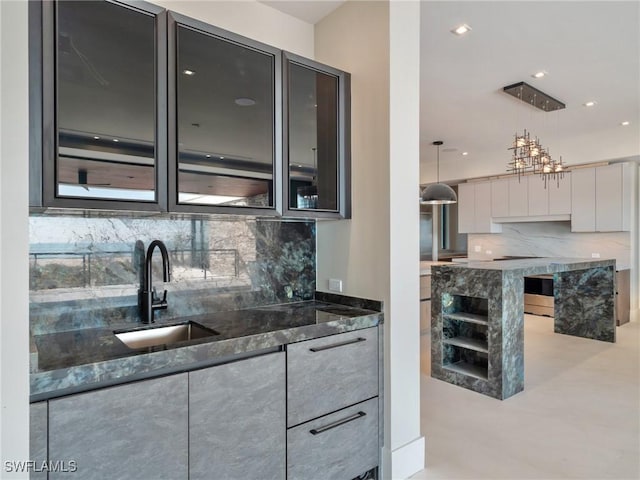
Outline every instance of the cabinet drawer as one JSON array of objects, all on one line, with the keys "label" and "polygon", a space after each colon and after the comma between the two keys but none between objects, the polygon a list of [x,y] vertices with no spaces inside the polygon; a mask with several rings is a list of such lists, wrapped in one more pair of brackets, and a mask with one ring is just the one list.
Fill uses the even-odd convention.
[{"label": "cabinet drawer", "polygon": [[548,307],[535,305],[525,304],[524,311],[526,313],[535,315],[544,316],[554,317],[554,307]]},{"label": "cabinet drawer", "polygon": [[288,405],[287,426],[291,427],[378,395],[378,340],[377,327],[374,327],[292,344],[287,347],[287,397]]},{"label": "cabinet drawer", "polygon": [[420,332],[429,332],[431,328],[431,300],[420,301]]},{"label": "cabinet drawer", "polygon": [[431,275],[425,275],[420,277],[420,300],[431,299]]},{"label": "cabinet drawer", "polygon": [[325,416],[290,429],[287,434],[287,480],[326,480],[354,478],[378,465],[378,399],[374,398],[335,413]]},{"label": "cabinet drawer", "polygon": [[536,306],[549,307],[553,308],[554,304],[554,296],[539,295],[535,294],[530,294],[524,293],[524,301],[525,305],[532,305]]}]

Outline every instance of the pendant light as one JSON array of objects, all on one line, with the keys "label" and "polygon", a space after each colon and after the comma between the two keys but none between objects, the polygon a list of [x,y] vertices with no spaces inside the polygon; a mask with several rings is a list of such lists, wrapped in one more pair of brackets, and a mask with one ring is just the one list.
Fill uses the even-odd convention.
[{"label": "pendant light", "polygon": [[421,196],[420,203],[423,204],[437,205],[457,203],[457,196],[454,190],[448,185],[443,183],[439,183],[439,157],[440,147],[443,143],[443,141],[434,141],[433,145],[437,146],[437,183],[429,185],[425,188]]}]

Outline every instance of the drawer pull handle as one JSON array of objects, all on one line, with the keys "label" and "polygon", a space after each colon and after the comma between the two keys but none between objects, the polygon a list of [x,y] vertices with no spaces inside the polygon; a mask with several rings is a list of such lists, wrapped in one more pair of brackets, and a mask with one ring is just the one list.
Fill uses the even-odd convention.
[{"label": "drawer pull handle", "polygon": [[366,416],[366,412],[360,411],[355,414],[343,419],[337,421],[316,429],[311,429],[310,432],[313,435],[317,435],[326,431]]},{"label": "drawer pull handle", "polygon": [[312,352],[318,352],[347,345],[361,342],[366,341],[366,338],[358,337],[358,338],[351,340],[346,341],[319,347],[315,347],[308,349]]}]

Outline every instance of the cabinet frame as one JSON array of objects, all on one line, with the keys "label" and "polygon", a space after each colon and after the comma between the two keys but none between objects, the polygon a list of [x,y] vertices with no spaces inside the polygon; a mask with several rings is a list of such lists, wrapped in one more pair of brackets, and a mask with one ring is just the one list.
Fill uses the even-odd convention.
[{"label": "cabinet frame", "polygon": [[[58,196],[58,174],[57,170],[59,138],[57,124],[57,46],[56,1],[29,1],[29,118],[30,140],[29,163],[29,205],[32,212],[45,211],[49,208],[114,211],[208,214],[216,213],[314,219],[351,219],[351,82],[349,73],[174,12],[154,4],[138,0],[102,0],[111,4],[153,17],[155,30],[155,144],[154,167],[155,200],[150,201],[63,196]],[[274,89],[273,106],[274,111],[272,205],[267,207],[251,207],[179,203],[177,137],[177,32],[178,24],[191,29],[227,42],[273,56]],[[288,115],[288,76],[291,63],[336,77],[338,81],[337,120],[337,193],[338,209],[330,210],[289,208]]]},{"label": "cabinet frame", "polygon": [[79,197],[59,197],[56,192],[58,183],[57,162],[59,144],[57,114],[58,110],[57,93],[56,57],[58,44],[57,38],[56,11],[57,2],[29,2],[29,76],[30,102],[29,106],[30,120],[30,189],[29,198],[31,207],[45,207],[78,208],[81,202],[83,208],[94,209],[167,212],[167,183],[165,174],[167,167],[167,122],[166,94],[167,90],[166,9],[144,1],[122,0],[103,0],[110,3],[154,18],[155,36],[155,96],[154,167],[155,201],[146,201],[119,199],[103,199]]},{"label": "cabinet frame", "polygon": [[[350,91],[350,74],[337,69],[283,50],[282,69],[282,112],[283,116],[282,127],[282,158],[281,173],[283,188],[283,215],[289,217],[336,219],[351,219],[351,158]],[[337,210],[305,209],[289,208],[289,129],[288,100],[290,67],[291,63],[322,73],[336,77],[338,81],[337,130],[338,157]]]},{"label": "cabinet frame", "polygon": [[[167,11],[168,47],[168,63],[167,67],[168,89],[168,162],[169,210],[173,212],[206,213],[219,213],[266,216],[278,216],[282,214],[283,193],[282,188],[282,138],[279,134],[283,127],[282,92],[282,50],[172,11]],[[265,54],[274,56],[274,97],[273,170],[273,185],[272,189],[273,205],[269,207],[251,207],[233,206],[192,204],[178,203],[179,191],[178,177],[177,98],[177,62],[178,58],[177,45],[177,37],[178,25],[217,39]]]}]

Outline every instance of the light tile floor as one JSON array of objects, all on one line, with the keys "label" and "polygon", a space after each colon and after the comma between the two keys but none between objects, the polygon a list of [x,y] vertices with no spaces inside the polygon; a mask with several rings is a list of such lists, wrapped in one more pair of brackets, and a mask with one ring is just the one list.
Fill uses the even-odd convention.
[{"label": "light tile floor", "polygon": [[525,390],[509,399],[501,401],[430,378],[429,334],[421,335],[421,430],[426,440],[426,469],[412,476],[412,480],[443,479],[640,479],[640,325],[636,321],[617,328],[617,344],[612,344],[553,333],[553,318],[525,315]]}]

